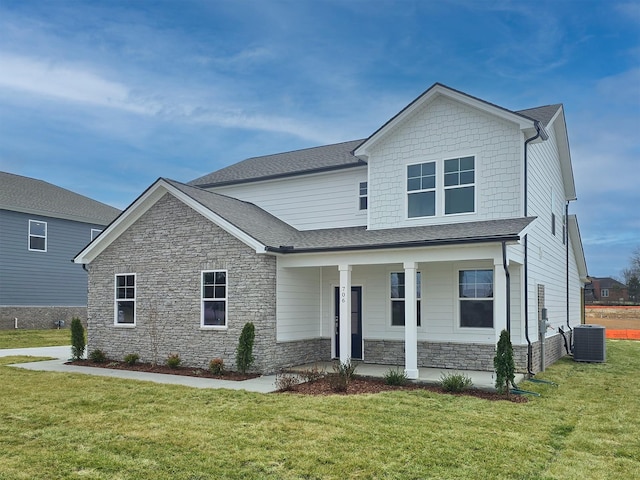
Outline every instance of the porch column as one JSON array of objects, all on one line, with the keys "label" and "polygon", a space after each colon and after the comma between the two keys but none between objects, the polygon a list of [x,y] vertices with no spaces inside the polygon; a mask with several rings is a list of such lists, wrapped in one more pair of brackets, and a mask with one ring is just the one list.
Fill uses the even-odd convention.
[{"label": "porch column", "polygon": [[339,358],[341,363],[345,363],[351,359],[351,279],[352,265],[338,265],[340,278],[339,297],[339,322],[340,354]]},{"label": "porch column", "polygon": [[419,374],[417,366],[417,292],[416,280],[417,262],[404,262],[405,291],[405,372],[408,379],[417,379]]},{"label": "porch column", "polygon": [[494,286],[493,290],[494,298],[494,327],[496,339],[496,344],[499,339],[501,331],[507,329],[507,281],[502,258],[494,258]]}]

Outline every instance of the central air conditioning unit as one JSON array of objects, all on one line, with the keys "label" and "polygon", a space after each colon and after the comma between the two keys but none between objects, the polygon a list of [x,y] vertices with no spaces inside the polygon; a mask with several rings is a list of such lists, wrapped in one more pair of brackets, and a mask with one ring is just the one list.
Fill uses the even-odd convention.
[{"label": "central air conditioning unit", "polygon": [[605,327],[598,325],[580,325],[573,328],[573,357],[575,361],[586,362],[606,362],[606,356]]}]

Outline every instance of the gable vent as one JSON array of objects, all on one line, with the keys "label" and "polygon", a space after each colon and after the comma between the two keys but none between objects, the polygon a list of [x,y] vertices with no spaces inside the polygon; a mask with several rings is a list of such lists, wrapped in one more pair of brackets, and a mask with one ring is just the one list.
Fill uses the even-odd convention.
[{"label": "gable vent", "polygon": [[574,343],[573,356],[575,361],[588,362],[606,362],[606,356],[605,327],[597,325],[580,325],[575,327],[573,331],[574,337]]}]

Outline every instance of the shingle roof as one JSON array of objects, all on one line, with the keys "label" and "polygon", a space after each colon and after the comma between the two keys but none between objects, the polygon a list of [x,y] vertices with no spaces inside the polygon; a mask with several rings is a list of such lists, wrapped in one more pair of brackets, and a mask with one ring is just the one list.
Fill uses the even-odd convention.
[{"label": "shingle roof", "polygon": [[41,180],[31,178],[0,171],[0,209],[22,212],[31,214],[77,221],[101,225],[106,225],[115,219],[120,213],[118,209],[76,193]]},{"label": "shingle roof", "polygon": [[343,168],[347,168],[367,164],[352,154],[353,150],[364,140],[353,140],[351,141],[276,154],[250,158],[222,169],[188,182],[188,184],[203,187],[277,178],[289,176],[293,174],[312,173]]},{"label": "shingle roof", "polygon": [[163,179],[173,186],[272,250],[284,253],[294,253],[318,251],[334,251],[358,249],[371,249],[485,242],[517,239],[520,233],[534,218],[519,218],[428,226],[375,230],[368,230],[364,227],[355,227],[315,230],[300,231],[291,226],[251,203],[243,201],[171,180]]},{"label": "shingle roof", "polygon": [[562,104],[553,104],[529,109],[521,110],[514,113],[520,114],[538,121],[545,127],[548,126],[549,122],[554,116],[557,112],[562,106]]}]

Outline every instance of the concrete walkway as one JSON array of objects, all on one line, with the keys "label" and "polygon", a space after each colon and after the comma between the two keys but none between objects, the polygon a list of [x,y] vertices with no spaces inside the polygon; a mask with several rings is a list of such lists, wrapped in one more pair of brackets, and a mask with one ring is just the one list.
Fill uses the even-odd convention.
[{"label": "concrete walkway", "polygon": [[45,357],[55,357],[55,360],[50,360],[26,363],[14,364],[9,366],[30,370],[85,374],[97,376],[103,376],[167,384],[173,384],[199,388],[221,388],[233,390],[244,390],[252,392],[267,393],[275,391],[275,375],[269,375],[242,381],[221,380],[206,378],[122,370],[96,367],[75,366],[65,364],[71,356],[71,350],[69,346],[62,347],[49,347],[10,349],[0,349],[0,356],[22,356]]}]

